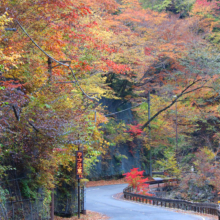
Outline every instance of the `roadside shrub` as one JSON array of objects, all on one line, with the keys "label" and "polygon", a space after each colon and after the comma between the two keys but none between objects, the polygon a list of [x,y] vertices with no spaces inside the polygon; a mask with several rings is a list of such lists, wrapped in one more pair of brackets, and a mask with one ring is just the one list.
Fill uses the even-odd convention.
[{"label": "roadside shrub", "polygon": [[122,175],[126,176],[126,180],[130,187],[131,185],[133,189],[133,190],[139,194],[146,195],[150,195],[150,196],[152,195],[148,193],[149,189],[149,184],[144,183],[149,180],[147,179],[149,178],[144,178],[143,173],[145,172],[143,171],[138,171],[139,168],[134,168],[130,170],[131,171]]}]

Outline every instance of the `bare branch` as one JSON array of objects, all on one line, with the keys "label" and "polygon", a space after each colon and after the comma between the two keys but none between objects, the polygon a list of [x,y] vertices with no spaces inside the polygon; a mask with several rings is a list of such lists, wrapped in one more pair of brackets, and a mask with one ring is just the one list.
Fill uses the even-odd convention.
[{"label": "bare branch", "polygon": [[35,131],[39,132],[41,131],[37,128],[36,127],[35,125],[28,120],[29,125],[33,127]]},{"label": "bare branch", "polygon": [[18,122],[19,120],[20,122],[20,117],[14,105],[12,105],[13,110],[16,118]]},{"label": "bare branch", "polygon": [[[145,123],[142,127],[142,129],[143,129],[148,126],[151,121],[153,120],[159,115],[163,112],[170,108],[179,98],[185,94],[190,93],[185,91],[187,91],[187,90],[198,82],[202,80],[200,79],[195,81],[194,81],[190,84],[178,95],[177,96],[170,104],[159,111]],[[191,90],[192,93],[195,90]]]}]

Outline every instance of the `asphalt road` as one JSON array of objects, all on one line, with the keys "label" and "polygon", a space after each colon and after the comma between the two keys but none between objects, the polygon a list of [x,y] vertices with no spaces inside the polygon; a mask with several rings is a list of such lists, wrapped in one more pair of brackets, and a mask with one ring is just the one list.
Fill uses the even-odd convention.
[{"label": "asphalt road", "polygon": [[122,192],[127,185],[128,184],[121,184],[119,185],[112,185],[93,187],[87,188],[86,193],[86,209],[102,213],[110,217],[111,220],[206,220],[206,218],[191,214],[178,213],[167,208],[163,208],[152,206],[153,205],[141,204],[136,202],[114,199],[112,195]]}]

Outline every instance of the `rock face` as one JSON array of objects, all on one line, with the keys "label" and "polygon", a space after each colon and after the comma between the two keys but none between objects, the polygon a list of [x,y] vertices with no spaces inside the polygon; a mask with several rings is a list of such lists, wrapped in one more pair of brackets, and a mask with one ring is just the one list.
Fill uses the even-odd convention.
[{"label": "rock face", "polygon": [[188,198],[194,201],[203,202],[209,202],[213,201],[214,197],[215,197],[213,193],[212,194],[213,188],[208,182],[201,186],[198,186],[195,180],[191,180],[188,182],[189,186],[188,190],[186,191],[187,195]]},{"label": "rock face", "polygon": [[[148,168],[144,168],[144,164],[142,162],[141,164],[140,156],[140,152],[137,148],[135,153],[133,156],[129,151],[129,146],[123,145],[122,145],[118,147],[111,147],[110,150],[110,154],[109,158],[110,159],[106,158],[99,157],[99,162],[97,162],[92,168],[91,166],[90,174],[88,178],[92,180],[96,180],[103,179],[103,178],[108,179],[116,177],[121,177],[123,173],[129,172],[133,167],[137,168],[137,167],[143,170],[145,170],[147,175],[149,174],[149,170]],[[120,153],[118,157],[117,158],[117,153],[115,156],[114,153],[116,148]],[[121,155],[124,155],[128,158],[121,158]]]},{"label": "rock face", "polygon": [[[128,172],[133,168],[140,168],[141,170],[145,170],[147,175],[149,174],[149,164],[142,161],[143,155],[145,158],[149,158],[148,151],[145,156],[140,152],[141,147],[139,143],[135,143],[137,147],[135,147],[133,154],[129,152],[130,148],[127,144],[121,144],[118,146],[111,146],[109,150],[109,154],[106,156],[97,158],[100,160],[95,165],[91,167],[90,174],[87,178],[91,180],[97,180],[105,178],[105,179],[117,177],[121,177],[123,173]],[[131,103],[125,102],[121,100],[113,100],[104,98],[100,101],[104,107],[105,105],[110,114],[115,112],[124,111],[123,112],[116,114],[117,119],[122,120],[128,124],[135,120],[131,110],[122,111],[123,110],[131,107]],[[127,159],[122,156],[123,154]]]},{"label": "rock face", "polygon": [[209,202],[214,202],[216,195],[217,194],[213,193],[213,186],[210,185],[208,181],[203,184],[199,186],[197,181],[194,179],[190,179],[188,182],[188,188],[182,187],[181,183],[180,182],[180,186],[176,189],[167,193],[166,198],[179,199],[191,201],[196,202],[206,202],[211,203]]}]

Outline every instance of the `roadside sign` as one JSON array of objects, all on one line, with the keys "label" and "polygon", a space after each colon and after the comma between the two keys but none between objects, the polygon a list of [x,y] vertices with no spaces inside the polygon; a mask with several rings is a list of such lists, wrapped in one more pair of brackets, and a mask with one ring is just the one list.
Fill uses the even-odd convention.
[{"label": "roadside sign", "polygon": [[76,151],[76,179],[78,179],[78,219],[80,219],[80,179],[84,178],[83,177],[83,151]]},{"label": "roadside sign", "polygon": [[78,179],[82,179],[83,177],[83,151],[76,151],[76,178]]}]

